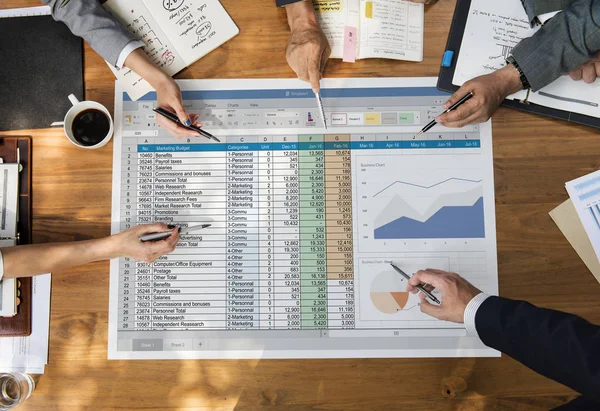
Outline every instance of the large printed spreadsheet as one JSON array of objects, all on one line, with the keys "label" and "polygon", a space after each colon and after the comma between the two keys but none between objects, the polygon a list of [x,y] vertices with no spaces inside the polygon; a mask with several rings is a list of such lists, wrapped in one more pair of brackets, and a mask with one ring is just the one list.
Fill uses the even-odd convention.
[{"label": "large printed spreadsheet", "polygon": [[456,271],[486,293],[497,294],[497,275],[491,122],[454,130],[439,126],[419,137],[414,134],[440,112],[448,96],[435,88],[435,79],[328,79],[323,81],[322,95],[329,128],[325,129],[312,91],[299,80],[193,80],[180,82],[186,110],[199,114],[203,127],[221,139],[220,143],[199,137],[177,139],[156,125],[154,92],[134,102],[116,85],[113,187],[113,232],[156,221],[188,227],[210,222],[211,227],[183,236],[174,252],[149,264],[122,257],[111,261],[110,289],[109,359],[203,358],[280,358],[498,356],[475,336],[467,335],[463,325],[436,320],[420,312],[418,296],[406,292],[406,281],[389,266],[392,261],[411,274],[424,267]]}]

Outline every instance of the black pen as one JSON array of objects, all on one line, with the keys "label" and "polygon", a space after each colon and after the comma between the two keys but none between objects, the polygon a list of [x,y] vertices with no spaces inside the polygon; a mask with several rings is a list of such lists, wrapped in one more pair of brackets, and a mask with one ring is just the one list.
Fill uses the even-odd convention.
[{"label": "black pen", "polygon": [[[166,231],[164,232],[152,233],[141,236],[139,239],[141,242],[158,241],[165,239],[171,236],[173,232],[171,231]],[[199,230],[210,227],[212,224],[200,224],[202,225],[190,226],[186,227],[188,228],[183,228],[179,227],[179,235],[185,235],[197,230]],[[168,229],[172,229],[176,227],[175,225],[168,225]]]},{"label": "black pen", "polygon": [[[474,93],[470,92],[442,113],[439,115],[442,115],[454,110],[463,104],[471,98],[472,98]],[[437,124],[436,120],[434,119],[423,128],[420,132],[415,135],[418,136],[426,132],[430,129]]]},{"label": "black pen", "polygon": [[[428,291],[420,284],[414,287],[416,288],[426,296],[433,301],[438,304],[442,304],[441,303],[433,294]],[[411,279],[411,277],[393,263],[390,263],[393,268],[407,280],[407,281]]]},{"label": "black pen", "polygon": [[177,124],[185,128],[195,131],[199,133],[203,136],[209,139],[216,140],[214,141],[221,142],[218,138],[200,128],[193,125],[186,125],[180,121],[176,114],[159,107],[152,110]]}]

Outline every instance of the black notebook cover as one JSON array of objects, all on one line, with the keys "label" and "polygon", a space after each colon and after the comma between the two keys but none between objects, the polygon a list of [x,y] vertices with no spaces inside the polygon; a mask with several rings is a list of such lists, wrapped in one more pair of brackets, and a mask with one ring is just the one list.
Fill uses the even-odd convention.
[{"label": "black notebook cover", "polygon": [[84,98],[83,75],[83,44],[81,39],[73,35],[64,24],[53,20],[51,16],[33,16],[29,17],[0,18],[0,131],[42,128],[48,128],[52,122],[63,120],[66,113],[71,106],[68,95],[73,93],[80,101]]}]

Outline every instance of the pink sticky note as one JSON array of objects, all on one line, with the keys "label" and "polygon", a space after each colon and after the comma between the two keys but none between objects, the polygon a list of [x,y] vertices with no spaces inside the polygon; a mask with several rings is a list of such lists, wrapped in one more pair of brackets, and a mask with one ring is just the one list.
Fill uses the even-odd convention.
[{"label": "pink sticky note", "polygon": [[345,26],[344,33],[343,59],[344,62],[356,62],[356,43],[357,45],[356,32],[357,32],[356,27],[349,26]]}]

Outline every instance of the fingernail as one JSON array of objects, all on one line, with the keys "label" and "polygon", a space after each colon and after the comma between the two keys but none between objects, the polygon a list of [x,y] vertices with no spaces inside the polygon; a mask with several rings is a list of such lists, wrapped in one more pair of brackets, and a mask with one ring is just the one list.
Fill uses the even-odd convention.
[{"label": "fingernail", "polygon": [[175,225],[170,224],[166,226],[170,229],[173,229],[177,226]]},{"label": "fingernail", "polygon": [[181,227],[182,226],[178,227],[177,232],[179,233],[181,231]]},{"label": "fingernail", "polygon": [[188,119],[187,121],[186,119],[186,123],[185,121],[186,126],[190,126],[191,125],[191,121]]}]

